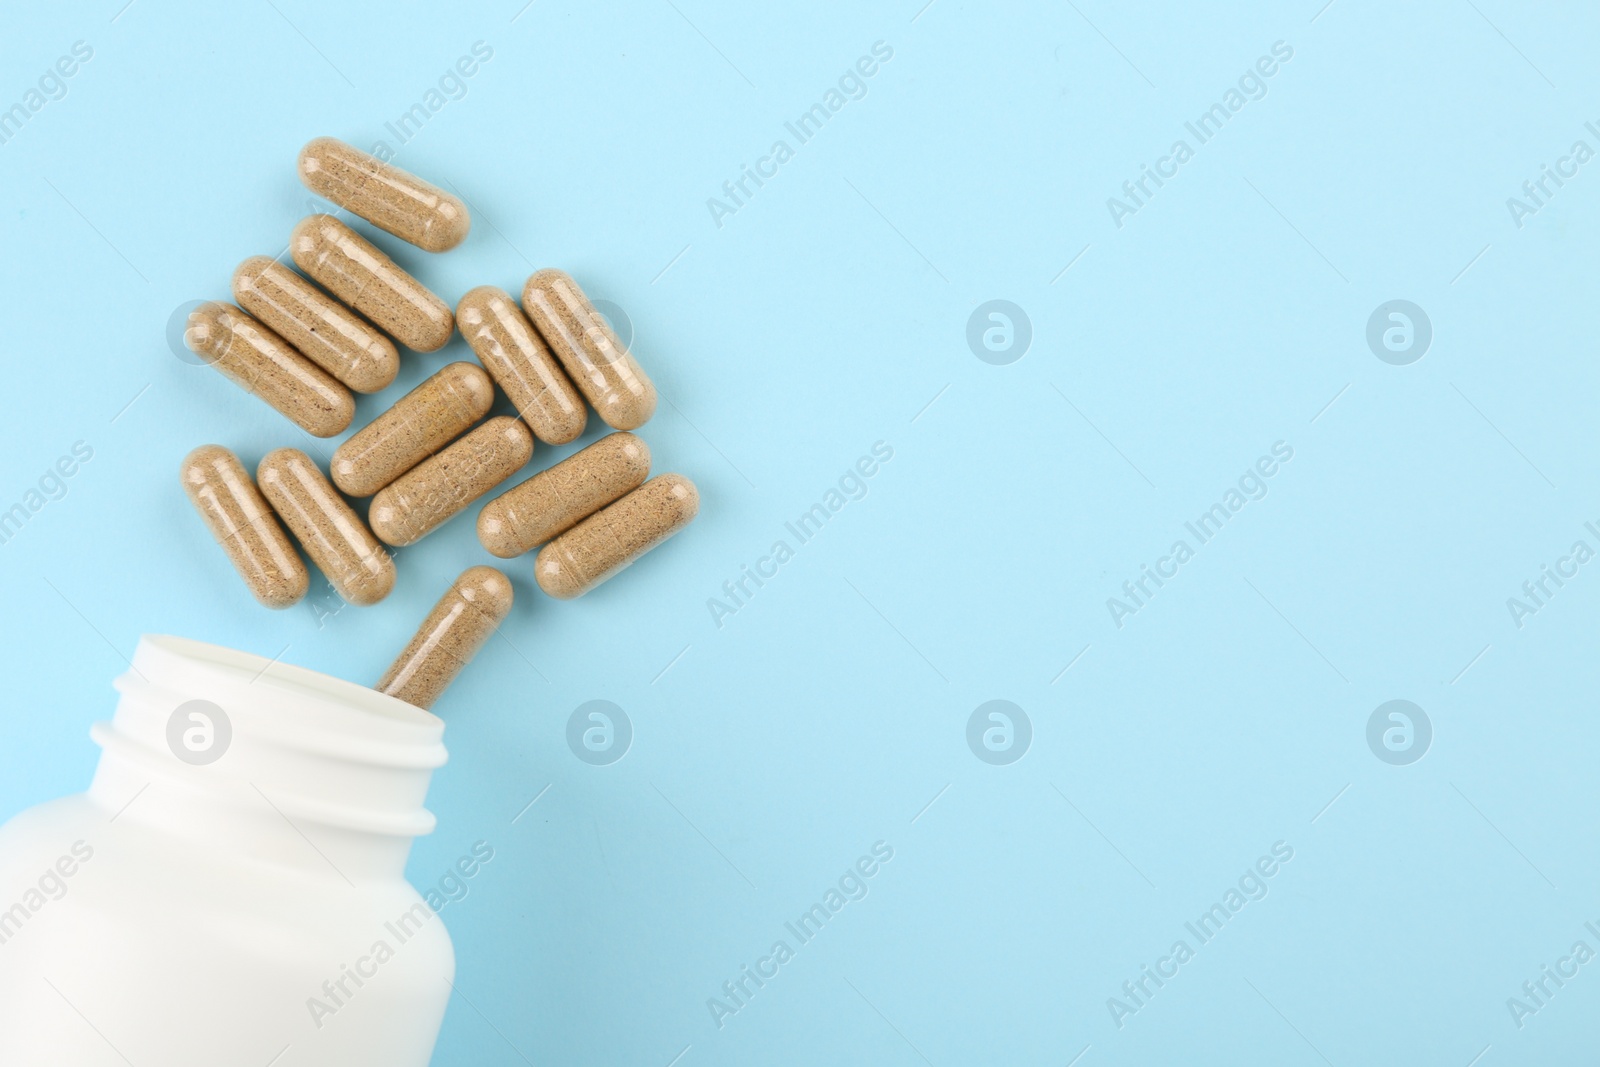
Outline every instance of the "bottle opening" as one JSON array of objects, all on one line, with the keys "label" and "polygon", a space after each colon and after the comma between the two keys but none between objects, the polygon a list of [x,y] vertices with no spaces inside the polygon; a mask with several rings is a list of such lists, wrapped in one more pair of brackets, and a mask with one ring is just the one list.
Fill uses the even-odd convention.
[{"label": "bottle opening", "polygon": [[171,657],[205,664],[250,678],[250,684],[265,682],[275,688],[292,690],[309,697],[331,699],[350,707],[402,723],[429,729],[442,728],[442,720],[424,710],[360,684],[349,682],[327,674],[249,653],[172,635],[144,635],[134,662],[136,672],[140,667],[140,657],[147,647]]},{"label": "bottle opening", "polygon": [[[229,840],[230,826],[256,817],[272,828],[292,827],[288,848],[322,826],[328,833],[406,839],[431,830],[435,819],[423,806],[431,771],[446,762],[442,721],[428,712],[364,686],[246,652],[167,635],[143,636],[126,671],[115,683],[122,695],[111,722],[95,724],[90,734],[104,751],[91,792],[114,810],[139,795],[138,817],[207,840]],[[403,862],[403,847],[321,839],[323,848],[384,850],[388,862]]]}]

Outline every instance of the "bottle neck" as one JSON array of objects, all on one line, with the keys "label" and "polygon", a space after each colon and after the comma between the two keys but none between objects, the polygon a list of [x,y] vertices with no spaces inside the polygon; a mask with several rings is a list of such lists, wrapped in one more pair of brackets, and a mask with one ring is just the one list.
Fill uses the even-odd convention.
[{"label": "bottle neck", "polygon": [[414,836],[432,831],[435,818],[422,807],[432,770],[445,761],[441,721],[424,711],[361,686],[251,655],[177,638],[145,636],[127,673],[116,681],[122,695],[112,720],[94,725],[92,735],[103,751],[88,795],[112,820],[169,837],[186,846],[346,882],[401,876]]}]

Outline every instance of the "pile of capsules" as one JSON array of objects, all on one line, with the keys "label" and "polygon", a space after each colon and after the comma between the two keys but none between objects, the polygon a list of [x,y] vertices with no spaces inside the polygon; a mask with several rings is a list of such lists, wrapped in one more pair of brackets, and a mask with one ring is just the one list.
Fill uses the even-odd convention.
[{"label": "pile of capsules", "polygon": [[[699,511],[697,488],[680,474],[650,476],[650,449],[632,433],[652,416],[658,396],[651,381],[572,278],[557,269],[538,270],[525,282],[521,307],[503,290],[489,285],[468,291],[454,310],[353,229],[329,214],[302,219],[290,235],[289,254],[311,281],[270,257],[246,258],[231,280],[237,305],[208,301],[187,316],[183,341],[204,361],[318,438],[337,436],[353,421],[355,392],[376,393],[392,383],[399,369],[398,344],[418,352],[437,352],[459,328],[480,361],[447,364],[340,445],[332,455],[331,478],[302,450],[281,447],[264,456],[253,480],[234,454],[218,444],[198,447],[181,463],[183,489],[257,599],[270,608],[288,607],[306,595],[310,575],[283,527],[290,531],[345,602],[374,605],[392,591],[396,568],[387,546],[413,545],[521,469],[531,457],[535,438],[555,446],[576,440],[586,428],[586,400],[614,432],[498,496],[479,510],[478,537],[492,555],[509,559],[538,547],[534,579],[547,594],[565,600],[587,592],[687,525]],[[317,138],[300,152],[298,172],[311,191],[380,228],[429,252],[446,252],[465,240],[471,220],[462,200],[333,138]],[[375,688],[423,708],[429,707],[511,611],[512,585],[495,567],[474,566],[458,577]],[[487,418],[498,385],[521,416]],[[345,497],[371,497],[365,522]]]}]

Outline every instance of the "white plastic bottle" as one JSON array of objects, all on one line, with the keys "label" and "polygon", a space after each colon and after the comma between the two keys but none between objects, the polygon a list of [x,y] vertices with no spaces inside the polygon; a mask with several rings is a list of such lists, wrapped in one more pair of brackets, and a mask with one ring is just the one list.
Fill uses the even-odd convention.
[{"label": "white plastic bottle", "polygon": [[0,826],[0,1064],[10,1067],[218,1067],[222,1065],[426,1067],[453,987],[454,953],[442,922],[402,876],[412,838],[435,825],[423,804],[432,770],[445,762],[441,720],[399,700],[314,672],[188,640],[146,636],[117,686],[122,694],[113,720],[91,730],[103,752],[89,791],[38,806]]}]

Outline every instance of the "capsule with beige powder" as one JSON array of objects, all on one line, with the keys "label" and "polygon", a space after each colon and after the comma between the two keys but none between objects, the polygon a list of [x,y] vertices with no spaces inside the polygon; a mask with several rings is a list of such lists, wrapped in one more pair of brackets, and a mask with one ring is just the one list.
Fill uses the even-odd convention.
[{"label": "capsule with beige powder", "polygon": [[535,561],[535,579],[546,594],[559,599],[571,599],[592,590],[685,527],[698,514],[699,496],[693,483],[679,474],[662,474],[566,531],[541,549]]},{"label": "capsule with beige powder", "polygon": [[373,688],[423,709],[429,709],[511,612],[514,596],[510,580],[501,572],[489,566],[474,566],[458,576],[444,596],[437,602],[411,640]]},{"label": "capsule with beige powder", "polygon": [[587,413],[583,399],[510,295],[494,286],[482,286],[469,291],[458,303],[455,320],[465,339],[538,439],[550,444],[566,444],[578,438],[586,427]]},{"label": "capsule with beige powder", "polygon": [[290,252],[296,264],[321,285],[409,349],[429,353],[443,347],[451,338],[455,321],[448,305],[364,238],[332,216],[320,214],[304,218],[291,233]]},{"label": "capsule with beige powder", "polygon": [[605,423],[616,430],[633,430],[643,425],[653,415],[658,398],[654,385],[570,275],[556,269],[539,270],[528,279],[523,292],[523,309],[576,385]]},{"label": "capsule with beige powder", "polygon": [[187,347],[245,390],[262,399],[315,437],[331,437],[347,428],[354,417],[354,399],[349,390],[295,350],[278,335],[233,305],[212,300],[197,307],[188,315],[183,336]]},{"label": "capsule with beige powder", "polygon": [[460,199],[415,176],[333,137],[319,137],[306,144],[297,159],[300,178],[310,190],[403,240],[431,252],[443,252],[458,246],[467,236],[471,225],[468,209]]},{"label": "capsule with beige powder", "polygon": [[414,388],[391,407],[340,445],[333,455],[331,466],[332,480],[345,493],[356,497],[373,495],[462,434],[489,411],[494,397],[494,385],[486,372],[477,365],[463,361],[449,364]]},{"label": "capsule with beige powder", "polygon": [[517,556],[553,539],[592,514],[640,486],[649,475],[651,455],[647,444],[632,433],[618,432],[605,437],[489,501],[478,514],[477,529],[479,540],[490,553],[503,559]]},{"label": "capsule with beige powder", "polygon": [[366,607],[384,599],[393,588],[396,574],[393,560],[307,454],[294,448],[281,448],[267,454],[258,466],[257,481],[261,492],[344,601]]},{"label": "capsule with beige powder", "polygon": [[388,485],[373,498],[368,514],[372,530],[382,541],[397,547],[413,544],[447,521],[525,465],[533,453],[534,441],[526,426],[514,417],[500,416],[486,422]]},{"label": "capsule with beige powder", "polygon": [[301,600],[310,585],[308,571],[270,507],[235,455],[220,445],[204,445],[190,452],[181,463],[180,476],[184,491],[256,599],[268,608],[283,609]]},{"label": "capsule with beige powder", "polygon": [[400,365],[396,346],[378,330],[314,286],[291,269],[264,255],[247,258],[236,270],[231,284],[238,303],[311,361],[357,393],[374,393],[392,384]]}]

